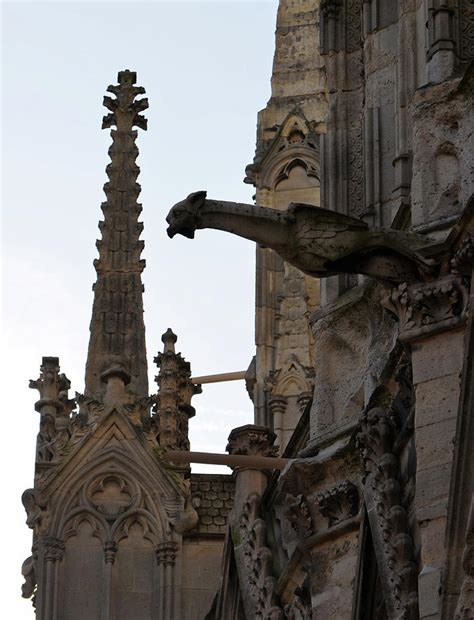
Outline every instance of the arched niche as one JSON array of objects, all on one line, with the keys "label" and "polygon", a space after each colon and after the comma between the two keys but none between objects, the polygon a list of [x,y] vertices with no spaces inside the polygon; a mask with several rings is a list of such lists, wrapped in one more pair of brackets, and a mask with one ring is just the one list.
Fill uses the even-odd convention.
[{"label": "arched niche", "polygon": [[289,203],[294,202],[300,202],[317,206],[320,204],[320,182],[315,168],[302,158],[295,158],[283,166],[275,176],[274,186],[274,207],[278,209],[286,209]]},{"label": "arched niche", "polygon": [[[147,620],[158,616],[159,581],[158,568],[155,549],[156,545],[153,534],[145,519],[137,515],[132,515],[121,527],[115,560],[112,569],[111,598],[111,617],[117,620]],[[161,596],[165,595],[161,591]]]},{"label": "arched niche", "polygon": [[103,610],[103,603],[105,595],[106,583],[104,576],[103,532],[99,523],[91,514],[85,513],[76,517],[67,530],[64,556],[60,566],[60,595],[59,607],[62,611],[63,617],[69,620],[82,620],[86,618],[100,618]]}]

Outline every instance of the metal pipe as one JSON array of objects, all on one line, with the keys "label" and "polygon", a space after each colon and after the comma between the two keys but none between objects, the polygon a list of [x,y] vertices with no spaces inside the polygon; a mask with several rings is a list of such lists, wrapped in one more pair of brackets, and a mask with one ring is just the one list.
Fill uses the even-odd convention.
[{"label": "metal pipe", "polygon": [[214,383],[228,381],[241,380],[245,379],[246,371],[236,371],[234,372],[224,373],[208,375],[196,377],[193,377],[189,380],[194,384],[199,384]]},{"label": "metal pipe", "polygon": [[281,470],[292,460],[287,458],[273,457],[267,457],[252,455],[231,455],[216,453],[209,453],[173,450],[165,452],[160,456],[175,463],[197,463],[221,465],[225,465],[229,467],[238,467],[254,469],[274,469]]}]

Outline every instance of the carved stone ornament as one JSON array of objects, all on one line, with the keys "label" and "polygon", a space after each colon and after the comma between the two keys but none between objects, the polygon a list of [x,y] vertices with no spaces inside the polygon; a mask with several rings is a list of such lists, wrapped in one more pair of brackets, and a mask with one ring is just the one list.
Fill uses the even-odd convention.
[{"label": "carved stone ornament", "polygon": [[176,336],[170,328],[161,336],[165,347],[154,359],[160,371],[155,378],[159,388],[153,409],[154,414],[153,419],[155,423],[158,442],[160,447],[175,450],[189,450],[189,419],[196,414],[190,402],[193,396],[202,392],[201,386],[191,383],[191,367],[180,354],[175,351]]},{"label": "carved stone ornament", "polygon": [[230,433],[226,450],[233,455],[250,455],[257,456],[274,457],[278,455],[278,447],[273,445],[276,435],[266,427],[248,424],[234,429]]},{"label": "carved stone ornament", "polygon": [[326,18],[331,18],[333,19],[338,17],[342,4],[342,0],[321,0],[320,9],[322,15]]},{"label": "carved stone ornament", "polygon": [[53,537],[46,537],[42,539],[42,545],[44,549],[44,554],[46,562],[47,561],[55,562],[62,559],[64,555],[65,549],[65,545],[63,541],[57,538]]},{"label": "carved stone ornament", "polygon": [[33,555],[30,556],[23,562],[21,571],[23,577],[25,581],[21,588],[22,592],[22,597],[27,599],[32,598],[33,607],[35,605],[35,595],[37,587],[36,562]]},{"label": "carved stone ornament", "polygon": [[295,496],[291,494],[287,494],[285,498],[283,514],[290,524],[296,535],[299,540],[305,539],[313,534],[313,523],[307,500],[302,494]]},{"label": "carved stone ornament", "polygon": [[319,181],[320,174],[319,169],[319,137],[314,131],[312,125],[307,119],[302,109],[296,105],[288,114],[282,123],[271,128],[276,133],[270,138],[258,137],[256,152],[253,163],[246,166],[244,182],[260,188],[273,189],[280,182],[288,178],[295,166],[303,168],[308,177],[312,177]]},{"label": "carved stone ornament", "polygon": [[364,495],[376,551],[378,564],[389,617],[398,617],[413,620],[418,619],[418,605],[417,582],[418,569],[415,559],[415,550],[408,523],[408,512],[402,501],[402,490],[400,480],[400,464],[398,458],[394,453],[394,447],[399,433],[398,422],[394,412],[377,407],[367,410],[361,420],[361,431],[356,439],[362,452],[365,474]]},{"label": "carved stone ornament", "polygon": [[474,265],[474,234],[468,234],[462,241],[454,253],[453,257],[450,262],[451,269],[453,274],[470,276]]},{"label": "carved stone ornament", "polygon": [[322,278],[345,273],[366,275],[387,284],[424,281],[437,270],[434,260],[424,258],[420,251],[433,243],[430,239],[412,232],[404,232],[393,229],[372,228],[363,220],[311,205],[292,202],[285,211],[253,205],[206,199],[206,191],[200,191],[190,195],[171,209],[166,219],[169,225],[167,231],[170,237],[180,234],[192,239],[197,229],[212,228],[233,233],[272,249],[286,262],[312,277]]},{"label": "carved stone ornament", "polygon": [[32,529],[37,537],[47,530],[49,518],[49,514],[45,506],[38,498],[38,493],[33,489],[28,489],[23,492],[21,499],[27,515],[26,525]]},{"label": "carved stone ornament", "polygon": [[357,515],[359,508],[359,495],[357,487],[351,482],[346,480],[338,485],[334,488],[327,491],[316,496],[319,506],[319,511],[328,521],[328,527],[331,527],[339,523]]},{"label": "carved stone ornament", "polygon": [[421,285],[409,285],[402,283],[396,288],[383,293],[382,305],[399,319],[400,327],[399,339],[404,340],[412,340],[423,336],[459,326],[465,321],[468,304],[468,293],[461,280],[454,275],[450,275],[440,280]]},{"label": "carved stone ornament", "polygon": [[[246,613],[248,617],[270,620],[283,620],[285,616],[278,602],[275,592],[276,581],[272,574],[272,552],[266,545],[266,536],[267,530],[265,522],[261,517],[261,497],[256,493],[249,495],[244,505],[240,520],[240,536],[241,544],[240,549],[236,549],[237,554],[243,556],[244,569],[239,575],[242,588],[248,592],[249,598],[244,597],[246,603]],[[243,579],[247,580],[242,583]]]},{"label": "carved stone ornament", "polygon": [[313,615],[312,612],[312,606],[310,589],[309,576],[307,576],[301,587],[296,588],[293,594],[293,599],[291,603],[286,605],[284,609],[285,613],[285,618],[288,620],[312,620]]},{"label": "carved stone ornament", "polygon": [[172,541],[168,541],[160,544],[156,546],[156,553],[157,561],[159,565],[168,565],[172,566],[175,563],[178,551],[178,544]]}]

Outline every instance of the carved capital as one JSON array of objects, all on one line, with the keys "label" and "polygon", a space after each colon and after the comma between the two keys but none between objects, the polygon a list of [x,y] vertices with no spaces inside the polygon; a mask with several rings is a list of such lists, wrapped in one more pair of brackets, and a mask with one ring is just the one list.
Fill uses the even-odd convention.
[{"label": "carved capital", "polygon": [[176,558],[178,550],[178,544],[172,541],[168,541],[157,545],[156,550],[156,554],[158,565],[174,565]]},{"label": "carved capital", "polygon": [[285,396],[275,395],[270,398],[269,404],[271,413],[274,417],[277,414],[284,414],[286,410],[287,404],[287,399]]},{"label": "carved capital", "polygon": [[65,549],[65,545],[63,541],[57,538],[53,537],[45,537],[42,542],[43,547],[44,551],[44,557],[46,561],[54,562],[63,558]]},{"label": "carved capital", "polygon": [[457,327],[465,322],[468,303],[468,293],[460,278],[450,275],[442,279],[424,284],[408,285],[404,283],[383,294],[382,305],[399,319],[400,326],[400,340],[409,341],[428,335]]},{"label": "carved capital", "polygon": [[342,0],[321,0],[320,6],[321,14],[326,18],[331,19],[336,19],[339,15],[342,4]]},{"label": "carved capital", "polygon": [[106,563],[114,564],[112,563],[114,563],[117,550],[117,543],[114,541],[106,541],[104,544],[104,558]]},{"label": "carved capital", "polygon": [[273,457],[278,455],[278,447],[273,445],[276,435],[266,427],[249,424],[233,429],[229,435],[228,442],[226,449],[231,455],[245,455]]},{"label": "carved capital", "polygon": [[359,493],[357,487],[347,480],[336,486],[336,487],[316,496],[319,504],[319,511],[328,521],[328,527],[331,527],[339,523],[357,515],[359,508]]}]

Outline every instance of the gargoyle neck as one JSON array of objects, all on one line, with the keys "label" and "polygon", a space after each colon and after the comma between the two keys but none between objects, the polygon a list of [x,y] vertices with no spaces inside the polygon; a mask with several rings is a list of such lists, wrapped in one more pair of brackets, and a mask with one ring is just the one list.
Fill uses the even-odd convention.
[{"label": "gargoyle neck", "polygon": [[252,205],[224,201],[206,200],[204,204],[200,209],[197,228],[201,229],[210,228],[229,232],[263,245],[270,248],[276,249],[285,244],[288,234],[287,230],[288,224],[286,213],[273,209]]}]

